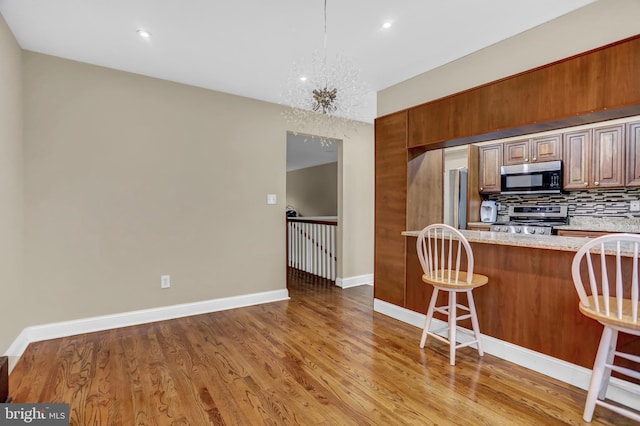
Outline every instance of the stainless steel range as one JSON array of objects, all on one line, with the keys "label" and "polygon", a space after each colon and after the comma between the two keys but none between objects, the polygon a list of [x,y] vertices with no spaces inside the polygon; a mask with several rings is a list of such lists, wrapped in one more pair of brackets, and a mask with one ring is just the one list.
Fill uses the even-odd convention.
[{"label": "stainless steel range", "polygon": [[509,207],[509,221],[496,223],[491,226],[490,230],[494,232],[501,232],[526,234],[547,235],[556,234],[553,230],[554,226],[566,225],[568,222],[567,209],[566,205],[518,205]]}]

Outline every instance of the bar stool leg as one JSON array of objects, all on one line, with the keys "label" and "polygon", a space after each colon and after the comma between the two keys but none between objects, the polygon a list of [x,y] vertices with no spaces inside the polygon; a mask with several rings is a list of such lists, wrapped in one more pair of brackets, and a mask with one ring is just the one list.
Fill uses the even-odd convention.
[{"label": "bar stool leg", "polygon": [[456,291],[449,291],[449,334],[450,356],[450,365],[455,366],[456,337],[457,320]]},{"label": "bar stool leg", "polygon": [[477,347],[479,355],[482,356],[484,355],[480,335],[479,324],[475,307],[474,299],[472,293],[472,289],[467,291],[468,302],[468,306],[471,314],[471,320],[474,333],[477,343]]},{"label": "bar stool leg", "polygon": [[420,348],[424,348],[428,335],[428,333],[434,310],[439,290],[434,287],[432,295],[427,312],[425,320],[425,324],[420,344]]},{"label": "bar stool leg", "polygon": [[608,351],[605,368],[604,375],[601,383],[599,392],[598,399],[603,400],[605,399],[612,371],[609,365],[612,365],[614,361],[618,335],[618,330],[612,329],[612,336],[608,346]]},{"label": "bar stool leg", "polygon": [[591,422],[593,415],[598,395],[601,391],[601,386],[604,374],[605,374],[605,364],[609,355],[609,349],[613,334],[613,329],[605,325],[594,364],[583,415],[583,419],[587,422]]}]

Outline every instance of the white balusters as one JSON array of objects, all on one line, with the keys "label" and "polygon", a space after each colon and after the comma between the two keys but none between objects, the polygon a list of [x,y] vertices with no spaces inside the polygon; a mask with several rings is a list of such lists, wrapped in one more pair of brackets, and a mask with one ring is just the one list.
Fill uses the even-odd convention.
[{"label": "white balusters", "polygon": [[335,280],[336,268],[336,229],[337,225],[336,221],[295,219],[288,219],[288,266],[297,269],[328,279]]}]

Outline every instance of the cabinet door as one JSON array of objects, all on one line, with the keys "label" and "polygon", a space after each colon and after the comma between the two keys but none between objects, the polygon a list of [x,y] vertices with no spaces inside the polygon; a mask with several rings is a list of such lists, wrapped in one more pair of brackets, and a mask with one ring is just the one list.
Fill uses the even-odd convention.
[{"label": "cabinet door", "polygon": [[407,111],[397,113],[375,119],[375,225],[374,256],[375,260],[374,269],[374,297],[381,300],[400,306],[404,306],[405,269],[405,237],[400,234],[406,229],[407,147]]},{"label": "cabinet door", "polygon": [[544,162],[549,161],[562,160],[562,139],[561,135],[552,135],[543,137],[531,139],[530,150],[530,158],[531,162]]},{"label": "cabinet door", "polygon": [[591,146],[591,130],[584,130],[564,134],[563,164],[564,170],[564,183],[563,188],[566,190],[571,190],[588,189],[590,182]]},{"label": "cabinet door", "polygon": [[606,187],[623,187],[625,179],[624,168],[624,125],[619,125],[596,128],[593,131],[593,171],[592,175],[593,179],[593,185],[595,188]]},{"label": "cabinet door", "polygon": [[628,123],[626,131],[627,147],[627,159],[626,186],[640,186],[640,122],[636,122]]},{"label": "cabinet door", "polygon": [[503,150],[503,145],[501,144],[494,145],[482,146],[479,151],[479,193],[499,193],[501,188],[500,173],[500,168],[502,164]]},{"label": "cabinet door", "polygon": [[504,143],[504,160],[503,164],[506,165],[522,164],[530,162],[530,149],[529,140],[522,140],[509,142]]}]

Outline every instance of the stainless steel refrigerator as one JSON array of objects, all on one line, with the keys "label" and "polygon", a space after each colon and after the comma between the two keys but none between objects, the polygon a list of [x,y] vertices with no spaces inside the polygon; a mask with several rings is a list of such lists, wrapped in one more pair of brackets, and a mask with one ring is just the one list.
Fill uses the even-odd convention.
[{"label": "stainless steel refrigerator", "polygon": [[468,179],[468,168],[459,168],[445,171],[444,174],[444,212],[443,210],[444,223],[459,229],[467,229],[467,201]]}]

